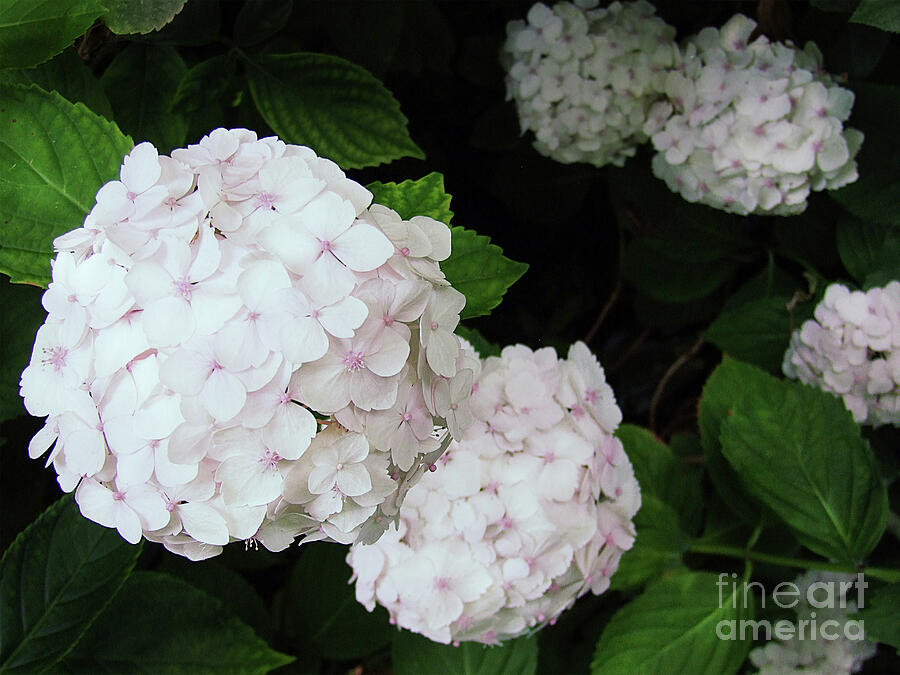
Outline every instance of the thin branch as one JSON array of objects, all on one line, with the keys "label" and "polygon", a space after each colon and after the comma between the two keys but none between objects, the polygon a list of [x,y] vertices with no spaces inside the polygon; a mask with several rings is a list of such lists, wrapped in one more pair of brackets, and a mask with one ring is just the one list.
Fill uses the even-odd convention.
[{"label": "thin branch", "polygon": [[593,339],[596,335],[610,310],[617,299],[622,289],[621,276],[617,281],[615,286],[608,299],[595,320],[592,326],[584,338],[585,344],[590,344]]},{"label": "thin branch", "polygon": [[655,390],[651,399],[649,415],[649,426],[650,430],[656,433],[656,414],[659,402],[666,386],[668,382],[671,378],[684,364],[690,360],[703,345],[705,340],[698,338],[691,347],[672,364],[660,380]]}]

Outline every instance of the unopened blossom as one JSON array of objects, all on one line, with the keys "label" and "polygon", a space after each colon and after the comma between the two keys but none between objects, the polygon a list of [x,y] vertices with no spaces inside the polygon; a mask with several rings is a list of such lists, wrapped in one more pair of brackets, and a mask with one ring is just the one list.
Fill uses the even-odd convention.
[{"label": "unopened blossom", "polygon": [[840,397],[857,422],[873,426],[888,424],[900,427],[900,282],[892,281],[883,287],[873,287],[867,291],[851,290],[843,284],[833,284],[827,288],[823,299],[815,309],[814,316],[793,333],[790,345],[784,356],[783,369],[786,375],[822,389]]},{"label": "unopened blossom", "polygon": [[865,661],[876,653],[876,643],[865,639],[864,620],[851,618],[858,610],[856,597],[864,597],[854,585],[864,576],[815,571],[809,571],[797,577],[790,586],[798,592],[795,608],[798,624],[793,625],[793,640],[772,640],[750,651],[749,660],[758,670],[759,675],[849,675],[861,671]]},{"label": "unopened blossom", "polygon": [[688,201],[702,203],[731,213],[791,215],[805,211],[809,192],[839,188],[858,179],[855,158],[863,139],[863,133],[845,126],[855,97],[822,69],[822,55],[811,41],[802,50],[790,43],[770,42],[763,34],[750,41],[756,23],[743,15],[735,15],[720,29],[706,28],[683,46],[680,65],[666,76],[664,89],[667,100],[659,105],[659,121],[646,127],[657,153],[652,163],[654,173]]},{"label": "unopened blossom", "polygon": [[515,101],[523,134],[530,131],[535,135],[534,147],[542,154],[562,163],[585,162],[598,166],[611,163],[620,167],[648,137],[645,126],[655,104],[661,101],[666,72],[677,64],[678,50],[674,40],[675,30],[656,16],[652,5],[642,0],[614,3],[599,9],[596,0],[576,3],[559,2],[551,8],[540,2],[532,6],[525,20],[509,22],[502,58],[507,71],[507,98]]},{"label": "unopened blossom", "polygon": [[[37,334],[31,359],[21,378],[21,394],[30,413],[48,418],[29,445],[29,455],[55,467],[61,489],[74,493],[84,516],[117,530],[132,544],[145,537],[195,561],[216,555],[232,540],[251,540],[280,551],[299,537],[351,543],[362,535],[372,541],[385,530],[411,487],[434,463],[454,435],[460,439],[472,418],[466,414],[474,366],[454,333],[465,298],[446,281],[439,264],[450,255],[450,229],[443,223],[421,215],[406,221],[388,207],[371,204],[372,195],[330,161],[305,148],[243,130],[217,129],[194,145],[161,157],[149,142],[136,146],[124,161],[119,178],[102,187],[83,227],[57,238],[52,281],[42,300],[49,316]],[[437,382],[449,386],[449,398],[440,393],[442,415],[431,404]]]},{"label": "unopened blossom", "polygon": [[[434,469],[411,488],[400,508],[398,521],[374,544],[354,543],[347,558],[354,571],[357,599],[371,611],[377,603],[387,608],[394,624],[445,643],[467,640],[493,644],[554,622],[563,611],[589,590],[598,595],[606,589],[623,552],[632,547],[635,535],[632,519],[640,506],[640,491],[620,441],[612,435],[617,425],[576,424],[575,408],[586,405],[604,424],[621,416],[598,365],[584,344],[573,345],[567,359],[560,360],[552,348],[533,351],[521,345],[506,347],[500,356],[484,359],[469,401],[476,422],[435,463]],[[533,431],[523,436],[511,419]]]}]

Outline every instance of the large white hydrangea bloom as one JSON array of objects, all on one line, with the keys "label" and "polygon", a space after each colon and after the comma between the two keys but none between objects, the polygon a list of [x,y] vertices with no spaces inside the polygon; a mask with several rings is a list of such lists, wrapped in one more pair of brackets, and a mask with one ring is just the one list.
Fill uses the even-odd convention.
[{"label": "large white hydrangea bloom", "polygon": [[842,284],[833,284],[827,288],[824,298],[816,307],[813,320],[807,320],[792,336],[790,345],[784,356],[783,370],[786,375],[840,396],[858,423],[875,426],[890,424],[900,427],[900,281],[891,281],[887,286],[870,288],[867,292],[852,291]]},{"label": "large white hydrangea bloom", "polygon": [[400,520],[375,545],[354,544],[347,558],[354,570],[357,599],[371,611],[377,602],[388,608],[393,623],[444,643],[469,640],[490,643],[513,637],[555,621],[559,614],[590,589],[595,595],[605,591],[624,551],[632,547],[635,535],[632,519],[640,506],[640,490],[620,441],[612,435],[622,417],[601,367],[583,343],[573,344],[566,360],[559,360],[552,347],[533,351],[522,345],[505,347],[500,357],[488,357],[475,381],[470,402],[476,421],[437,463],[436,469],[410,490],[400,510]]},{"label": "large white hydrangea bloom", "polygon": [[802,51],[790,43],[772,43],[763,35],[749,42],[756,23],[743,15],[735,15],[720,29],[706,28],[684,45],[682,67],[668,74],[665,86],[667,101],[651,118],[666,120],[663,127],[651,135],[656,152],[652,171],[689,202],[698,202],[733,213],[791,215],[804,211],[810,190],[836,189],[858,179],[855,157],[864,137],[860,131],[842,127],[850,114],[854,99],[852,92],[835,84],[833,78],[822,70],[822,57],[817,47],[809,42]]},{"label": "large white hydrangea bloom", "polygon": [[654,7],[643,0],[623,3],[614,1],[608,8],[597,8],[597,0],[581,0],[575,3],[559,2],[551,8],[542,3],[535,4],[528,13],[526,21],[518,20],[508,23],[503,58],[507,71],[507,99],[516,102],[522,132],[532,131],[535,135],[534,147],[542,154],[562,163],[586,162],[599,167],[609,163],[621,166],[647,138],[643,130],[652,105],[662,97],[667,70],[675,65],[678,58],[678,48],[674,40],[675,29],[656,17]]},{"label": "large white hydrangea bloom", "polygon": [[[864,639],[863,622],[853,620],[854,626],[847,626],[850,616],[858,610],[855,598],[857,591],[851,588],[853,582],[858,578],[854,575],[812,571],[800,575],[793,582],[799,592],[799,600],[795,609],[799,626],[804,626],[805,630],[794,632],[794,640],[771,641],[750,651],[749,659],[761,675],[850,675],[861,670],[864,662],[876,653],[876,644]],[[817,605],[835,604],[835,606],[814,606],[808,601],[810,589]]]},{"label": "large white hydrangea bloom", "polygon": [[245,130],[217,129],[196,144],[161,157],[150,143],[141,143],[124,159],[119,180],[103,185],[83,226],[58,238],[52,281],[42,300],[49,316],[38,332],[30,366],[22,373],[21,392],[29,413],[48,418],[28,449],[34,459],[48,452],[64,491],[73,491],[82,513],[136,543],[142,535],[194,560],[216,555],[228,541],[255,539],[274,551],[285,548],[298,535],[352,542],[365,525],[367,540],[379,536],[411,483],[429,467],[449,441],[432,430],[448,427],[457,438],[471,420],[466,405],[474,370],[454,334],[465,299],[445,281],[438,262],[450,256],[450,228],[426,216],[404,221],[393,210],[371,203],[372,194],[313,151]]}]

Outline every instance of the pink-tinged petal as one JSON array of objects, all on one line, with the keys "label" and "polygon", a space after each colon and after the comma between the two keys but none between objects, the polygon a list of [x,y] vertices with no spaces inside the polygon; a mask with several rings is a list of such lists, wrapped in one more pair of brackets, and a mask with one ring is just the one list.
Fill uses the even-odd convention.
[{"label": "pink-tinged petal", "polygon": [[190,266],[188,277],[189,282],[198,282],[207,278],[217,271],[220,266],[222,255],[218,240],[210,224],[206,224],[199,227],[199,246],[194,249],[194,258]]},{"label": "pink-tinged petal", "polygon": [[212,432],[207,429],[188,423],[184,423],[175,429],[169,439],[168,446],[168,457],[171,462],[179,464],[193,464],[199,462],[205,457],[208,445],[206,441]]},{"label": "pink-tinged petal", "polygon": [[58,424],[55,418],[49,418],[44,425],[32,438],[29,443],[28,452],[30,458],[35,459],[43,454],[56,442],[59,432]]},{"label": "pink-tinged petal", "polygon": [[353,271],[347,267],[331,253],[325,253],[307,269],[303,279],[304,286],[311,298],[322,305],[328,305],[339,301],[348,296],[354,289],[357,279]]},{"label": "pink-tinged petal", "polygon": [[321,248],[315,238],[302,228],[293,227],[286,222],[280,221],[264,229],[259,236],[259,244],[282,261],[290,270],[298,274],[305,274],[312,265],[321,252]]},{"label": "pink-tinged petal", "polygon": [[120,489],[133,485],[138,485],[147,482],[153,474],[154,462],[153,452],[148,446],[144,446],[140,451],[119,457],[116,466],[116,482]]},{"label": "pink-tinged petal", "polygon": [[308,476],[307,483],[307,488],[311,494],[322,494],[332,489],[335,483],[335,467],[325,465],[323,466],[318,466],[311,470]]},{"label": "pink-tinged petal", "polygon": [[350,383],[350,395],[355,405],[364,411],[375,410],[383,410],[392,407],[396,401],[400,377],[399,374],[386,378],[380,377],[367,370],[359,370],[352,376]]},{"label": "pink-tinged petal", "polygon": [[170,435],[184,420],[180,410],[180,397],[166,394],[155,396],[148,400],[134,413],[134,429],[137,434],[149,439],[162,439]]},{"label": "pink-tinged petal", "polygon": [[225,520],[217,511],[207,504],[187,502],[178,506],[178,511],[185,531],[194,538],[207,544],[224,545],[229,542],[228,528]]},{"label": "pink-tinged petal", "polygon": [[350,374],[342,363],[331,361],[322,360],[303,365],[297,372],[302,394],[302,400],[314,410],[323,413],[332,413],[345,407],[350,401]]},{"label": "pink-tinged petal", "polygon": [[242,303],[252,310],[259,310],[271,301],[273,295],[279,290],[291,287],[291,280],[283,265],[273,260],[260,260],[252,264],[239,276],[237,284]]},{"label": "pink-tinged petal", "polygon": [[306,507],[310,515],[319,521],[323,521],[331,515],[340,512],[343,506],[343,498],[334,490],[330,490],[318,496]]},{"label": "pink-tinged petal", "polygon": [[75,431],[65,436],[64,449],[67,467],[76,474],[89,476],[98,473],[103,467],[106,457],[106,447],[105,440],[101,432],[95,429],[84,429],[86,430]]},{"label": "pink-tinged petal", "polygon": [[397,285],[396,296],[391,310],[393,317],[397,320],[405,322],[413,322],[421,317],[427,304],[431,291],[431,284],[421,281],[404,280]]},{"label": "pink-tinged petal", "polygon": [[133,453],[147,445],[147,439],[136,434],[134,427],[134,418],[130,415],[118,415],[104,420],[103,431],[110,449],[115,455],[125,455]]},{"label": "pink-tinged petal", "polygon": [[539,490],[542,495],[552,500],[563,502],[567,502],[571,500],[577,487],[578,481],[578,468],[572,461],[557,459],[544,467],[540,475],[540,479],[538,483]]},{"label": "pink-tinged petal", "polygon": [[393,435],[391,443],[391,456],[394,463],[403,471],[409,470],[413,462],[419,451],[419,441],[415,436],[409,424],[402,424]]},{"label": "pink-tinged petal", "polygon": [[423,230],[429,238],[432,247],[429,257],[434,260],[438,261],[442,261],[449,257],[451,253],[451,232],[449,227],[445,224],[432,218],[425,216],[414,216],[410,221],[413,225],[417,226]]},{"label": "pink-tinged petal", "polygon": [[212,417],[218,421],[228,420],[236,415],[243,406],[246,399],[246,390],[243,383],[233,374],[221,368],[213,370],[199,395],[201,402]]},{"label": "pink-tinged petal", "polygon": [[175,464],[168,460],[168,450],[164,447],[160,446],[155,449],[154,454],[154,474],[158,482],[164,486],[182,486],[188,484],[198,476],[199,470],[199,464]]},{"label": "pink-tinged petal", "polygon": [[143,533],[140,517],[126,505],[120,502],[114,502],[113,509],[114,507],[115,526],[121,536],[127,541],[132,544],[136,544],[141,540]]},{"label": "pink-tinged petal", "polygon": [[359,328],[368,316],[368,309],[365,303],[355,297],[349,296],[333,304],[321,308],[318,313],[318,320],[322,327],[332,335],[339,338],[349,338],[353,337],[355,329]]},{"label": "pink-tinged petal", "polygon": [[136,356],[147,350],[149,346],[138,319],[140,315],[136,313],[125,317],[95,334],[95,358],[94,365],[96,377],[105,377],[112,374]]},{"label": "pink-tinged petal", "polygon": [[383,377],[387,377],[397,374],[403,367],[409,355],[410,348],[408,343],[393,330],[385,330],[382,334],[382,343],[380,349],[376,352],[365,356],[366,367],[375,374]]},{"label": "pink-tinged petal", "polygon": [[362,222],[357,222],[338,237],[334,243],[334,253],[339,260],[353,270],[361,272],[370,271],[384,264],[394,253],[394,246],[382,232],[373,226]]},{"label": "pink-tinged petal", "polygon": [[243,224],[243,218],[241,214],[230,205],[224,202],[219,202],[210,209],[210,219],[213,226],[220,231],[228,233],[236,231]]},{"label": "pink-tinged petal", "polygon": [[155,530],[165,526],[170,521],[170,514],[166,507],[166,502],[163,496],[156,488],[143,484],[130,486],[125,493],[125,503],[137,513],[147,530]]},{"label": "pink-tinged petal", "polygon": [[139,193],[148,189],[156,183],[162,172],[159,162],[159,156],[155,147],[150,142],[142,142],[134,147],[124,159],[120,172],[120,179],[132,192]]},{"label": "pink-tinged petal", "polygon": [[427,362],[434,372],[445,377],[453,377],[456,373],[456,361],[459,354],[459,342],[456,336],[448,331],[439,329],[431,333],[426,351]]},{"label": "pink-tinged petal", "polygon": [[125,278],[126,285],[141,307],[155,300],[168,296],[174,292],[174,283],[171,274],[163,267],[157,263],[148,261],[141,261],[136,263],[128,272]]},{"label": "pink-tinged petal", "polygon": [[295,213],[303,208],[324,189],[326,184],[321,180],[314,178],[304,178],[291,181],[284,191],[279,194],[275,207],[278,212],[284,214],[288,214]]},{"label": "pink-tinged petal", "polygon": [[316,434],[318,425],[312,413],[304,407],[294,403],[289,402],[284,404],[280,404],[276,413],[270,423],[263,428],[263,438],[267,446],[276,452],[284,459],[291,460],[298,459],[308,447],[311,439]]},{"label": "pink-tinged petal", "polygon": [[258,367],[254,367],[234,374],[241,382],[248,393],[256,391],[271,383],[278,373],[284,362],[283,356],[279,353],[270,353],[267,359]]},{"label": "pink-tinged petal", "polygon": [[130,217],[131,221],[137,221],[144,218],[154,209],[162,204],[169,196],[168,190],[165,186],[157,185],[134,197],[134,210]]},{"label": "pink-tinged petal", "polygon": [[460,573],[454,576],[452,584],[454,592],[465,602],[469,602],[477,600],[492,584],[492,580],[488,572],[481,565],[470,564]]},{"label": "pink-tinged petal", "polygon": [[294,364],[300,364],[318,360],[327,352],[329,343],[326,334],[319,323],[310,317],[302,316],[285,321],[281,328],[280,338],[282,345],[282,351],[285,357]]},{"label": "pink-tinged petal", "polygon": [[75,499],[83,516],[105,527],[115,527],[116,523],[113,506],[114,502],[113,493],[92,478],[87,477],[82,479],[75,493]]},{"label": "pink-tinged petal", "polygon": [[345,464],[362,462],[369,455],[369,445],[365,436],[361,434],[348,434],[335,443],[334,448],[338,461]]},{"label": "pink-tinged petal", "polygon": [[210,359],[192,350],[181,348],[167,358],[160,368],[160,381],[170,389],[179,393],[190,396],[199,394],[213,371],[213,366]]},{"label": "pink-tinged petal", "polygon": [[182,344],[195,333],[196,323],[190,304],[183,298],[179,296],[170,296],[153,301],[146,306],[142,314],[142,326],[148,342],[152,347],[168,347]]},{"label": "pink-tinged petal", "polygon": [[356,215],[353,205],[348,202],[333,192],[329,191],[320,195],[306,206],[296,219],[317,239],[322,242],[334,242],[353,222]]},{"label": "pink-tinged petal", "polygon": [[393,436],[400,426],[402,421],[400,414],[395,408],[383,411],[373,412],[369,414],[366,420],[366,434],[369,438],[372,444],[379,450],[386,451],[390,449]]},{"label": "pink-tinged petal", "polygon": [[60,343],[68,347],[74,347],[80,342],[84,336],[88,317],[87,311],[81,306],[74,304],[70,304],[67,309],[68,310],[62,318],[62,323],[60,326],[59,335]]}]

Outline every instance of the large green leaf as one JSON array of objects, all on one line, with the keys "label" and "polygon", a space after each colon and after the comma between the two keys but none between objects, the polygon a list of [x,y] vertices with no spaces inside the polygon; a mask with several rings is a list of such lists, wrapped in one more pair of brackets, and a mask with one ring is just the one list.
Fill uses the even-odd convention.
[{"label": "large green leaf", "polygon": [[112,120],[112,111],[108,100],[99,81],[76,53],[74,49],[70,48],[48,61],[36,67],[0,71],[0,82],[11,84],[21,84],[25,85],[36,84],[47,91],[56,91],[71,102],[82,102],[95,112]]},{"label": "large green leaf", "polygon": [[392,648],[392,665],[396,675],[418,675],[425,673],[432,675],[502,675],[506,674],[531,675],[536,672],[538,651],[537,639],[524,637],[508,641],[501,646],[487,646],[480,643],[465,642],[457,646],[444,645],[404,630],[395,635]]},{"label": "large green leaf", "polygon": [[762,514],[759,502],[748,494],[742,485],[739,478],[722,454],[720,435],[722,426],[743,389],[742,374],[752,366],[726,357],[707,379],[702,392],[698,413],[698,420],[706,469],[716,490],[733,512],[748,522],[755,525],[759,521]]},{"label": "large green leaf", "polygon": [[305,549],[289,580],[284,601],[284,632],[299,644],[314,645],[327,658],[339,660],[355,659],[369,654],[390,643],[392,630],[386,610],[378,605],[371,614],[356,600],[354,586],[348,583],[352,571],[345,561],[348,548],[334,544],[320,544]]},{"label": "large green leaf", "polygon": [[147,33],[161,28],[170,22],[184,7],[186,0],[102,0],[107,10],[103,17],[103,21],[111,31],[118,34]]},{"label": "large green leaf", "polygon": [[615,590],[626,590],[639,587],[648,581],[659,577],[661,573],[682,563],[682,556],[690,544],[690,539],[684,532],[678,514],[672,506],[653,494],[645,491],[642,482],[641,507],[633,520],[637,536],[631,549],[625,552],[615,573],[610,580],[611,588]]},{"label": "large green leaf", "polygon": [[111,103],[117,121],[125,132],[130,134],[136,142],[151,141],[162,154],[184,145],[189,121],[180,112],[171,110],[175,94],[187,70],[186,66],[174,47],[132,43],[116,57],[104,73],[101,80]]},{"label": "large green leaf", "polygon": [[687,531],[692,531],[699,525],[701,504],[702,500],[699,473],[674,454],[670,448],[656,438],[650,431],[634,425],[622,424],[615,433],[622,442],[626,453],[633,466],[643,497],[649,495],[656,497],[672,508],[681,521],[682,527]]},{"label": "large green leaf", "polygon": [[29,67],[43,62],[65,49],[93,23],[96,18],[102,14],[104,7],[98,0],[4,0],[0,5],[0,68]]},{"label": "large green leaf", "polygon": [[424,154],[409,137],[407,121],[390,92],[366,70],[343,59],[325,54],[294,53],[279,55],[269,55],[247,62],[247,72],[251,93],[263,118],[284,141],[309,146],[318,154],[331,159],[345,169],[374,166],[403,157],[424,158]]},{"label": "large green leaf", "polygon": [[398,184],[393,182],[384,183],[376,181],[366,186],[373,194],[373,202],[386,206],[394,210],[405,220],[418,215],[428,216],[450,225],[454,213],[450,210],[451,196],[445,192],[443,175],[437,172],[433,172],[418,180],[406,180]]},{"label": "large green leaf", "polygon": [[900,150],[900,144],[896,130],[896,123],[900,116],[900,86],[865,83],[856,83],[853,88],[857,99],[848,125],[861,129],[866,136],[858,157],[859,177],[857,181],[830,193],[832,197],[855,215],[864,220],[896,226],[900,225],[900,209],[895,208],[900,201],[900,166],[896,160]]},{"label": "large green leaf", "polygon": [[847,214],[838,224],[837,233],[837,247],[844,265],[862,287],[882,286],[892,279],[900,279],[900,229],[879,223],[865,222]]},{"label": "large green leaf", "polygon": [[763,502],[789,526],[802,544],[818,554],[847,563],[859,563],[871,552],[884,531],[887,512],[887,494],[870,447],[860,434],[860,429],[839,398],[806,385],[778,380],[758,369],[745,364],[730,371],[740,377],[740,394],[730,407],[721,427],[722,452],[748,490]]},{"label": "large green leaf", "polygon": [[702,333],[702,337],[730,356],[756,365],[770,372],[780,372],[784,354],[789,345],[793,326],[791,315],[787,308],[791,297],[773,296],[756,299],[736,307],[728,307],[713,321],[707,330]]},{"label": "large green leaf", "polygon": [[900,583],[895,583],[869,591],[866,595],[865,600],[866,606],[859,611],[859,619],[865,622],[865,629],[866,639],[889,645],[900,651]]},{"label": "large green leaf", "polygon": [[39,672],[52,667],[74,646],[112,599],[130,574],[142,547],[129,545],[115,530],[102,527],[82,517],[73,499],[68,496],[59,500],[17,537],[0,562],[0,669],[4,672]]},{"label": "large green leaf", "polygon": [[186,113],[193,113],[209,105],[218,103],[224,96],[230,84],[234,74],[236,62],[233,52],[215,56],[201,62],[185,72],[178,84],[172,103],[173,110],[182,111]]},{"label": "large green leaf", "polygon": [[[753,620],[754,612],[751,600],[745,607],[739,584],[737,594],[731,585],[717,586],[718,575],[705,573],[683,573],[665,577],[648,586],[642,594],[619,610],[608,623],[598,643],[592,666],[592,675],[629,675],[665,673],[680,673],[722,675],[737,672],[750,647],[751,640],[740,639],[740,620]],[[737,639],[722,639],[719,635],[734,635]]]},{"label": "large green leaf", "polygon": [[893,0],[861,0],[858,6],[850,18],[851,22],[866,24],[895,33],[900,33],[900,4]]},{"label": "large green leaf", "polygon": [[470,318],[487,314],[500,303],[507,289],[527,271],[528,267],[527,263],[516,262],[504,256],[500,247],[490,242],[490,238],[461,227],[451,227],[451,256],[440,264],[442,270],[455,289],[466,295],[466,305],[461,313],[461,319]]},{"label": "large green leaf", "polygon": [[82,225],[84,218],[93,206],[97,190],[107,181],[116,179],[123,157],[132,147],[131,139],[123,135],[115,124],[95,114],[79,103],[73,104],[56,93],[44,91],[35,86],[0,85],[0,171],[4,177],[0,184],[0,271],[9,274],[14,280],[45,284],[49,281],[53,238]]},{"label": "large green leaf", "polygon": [[6,277],[0,277],[0,342],[3,346],[0,356],[0,422],[26,413],[22,400],[18,394],[18,386],[21,373],[29,362],[37,330],[44,321],[46,313],[41,304],[41,291],[36,287],[18,284],[11,284]]},{"label": "large green leaf", "polygon": [[274,651],[245,624],[234,616],[217,599],[182,580],[165,573],[138,571],[131,576],[118,594],[63,663],[68,672],[151,673],[238,672],[245,673],[263,673],[294,661],[293,657]]}]

